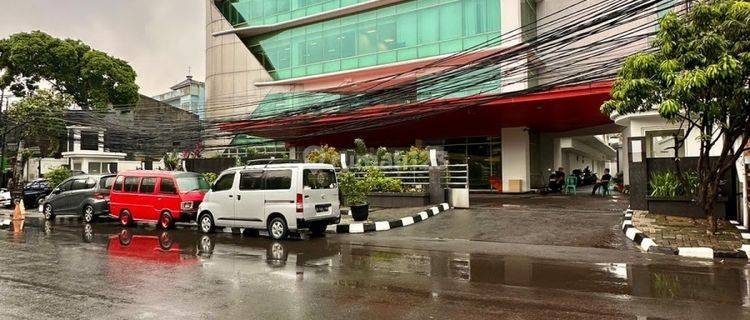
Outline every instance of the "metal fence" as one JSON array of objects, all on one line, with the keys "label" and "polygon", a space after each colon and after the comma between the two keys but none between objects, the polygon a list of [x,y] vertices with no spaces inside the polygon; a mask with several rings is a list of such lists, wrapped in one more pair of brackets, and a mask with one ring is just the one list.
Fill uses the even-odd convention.
[{"label": "metal fence", "polygon": [[[385,177],[401,180],[404,186],[419,188],[427,188],[430,183],[430,165],[406,165],[404,166],[373,166],[382,172]],[[468,164],[453,164],[455,165],[438,166],[443,172],[441,182],[444,187],[453,188],[468,188]],[[372,167],[351,167],[347,169],[357,177],[363,177],[366,173],[367,169]]]}]

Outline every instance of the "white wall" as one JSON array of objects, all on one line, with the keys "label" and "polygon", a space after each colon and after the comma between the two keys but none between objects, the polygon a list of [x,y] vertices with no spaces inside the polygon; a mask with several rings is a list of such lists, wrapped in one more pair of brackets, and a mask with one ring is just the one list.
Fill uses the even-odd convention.
[{"label": "white wall", "polygon": [[518,179],[523,180],[523,186],[522,191],[528,191],[530,180],[530,154],[529,135],[528,128],[518,127],[513,128],[504,128],[501,130],[502,148],[502,171],[503,191],[509,190],[509,186],[508,181]]},{"label": "white wall", "polygon": [[41,170],[42,176],[51,170],[59,167],[68,164],[67,159],[43,158],[30,158],[27,162],[24,168],[23,180],[30,181],[39,178],[39,167],[41,161]]}]

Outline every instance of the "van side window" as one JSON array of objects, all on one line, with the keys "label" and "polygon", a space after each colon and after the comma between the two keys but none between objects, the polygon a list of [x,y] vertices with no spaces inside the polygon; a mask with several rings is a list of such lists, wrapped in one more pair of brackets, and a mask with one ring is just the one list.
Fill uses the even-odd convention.
[{"label": "van side window", "polygon": [[126,177],[124,183],[124,191],[127,192],[137,192],[140,178],[136,177]]},{"label": "van side window", "polygon": [[124,177],[122,176],[117,176],[114,182],[113,190],[122,191],[123,187]]},{"label": "van side window", "polygon": [[176,190],[174,180],[173,180],[169,178],[162,178],[160,184],[160,193],[169,194],[177,194]]},{"label": "van side window", "polygon": [[[101,178],[99,184],[99,188],[104,189],[110,189],[110,188],[113,184],[115,180],[115,177],[113,176],[109,176],[111,177],[105,177]],[[122,179],[120,182],[120,190],[122,186]],[[117,188],[118,187],[114,188],[117,189]]]},{"label": "van side window", "polygon": [[224,175],[218,179],[215,183],[212,188],[213,191],[223,191],[231,189],[233,184],[235,173],[231,173]]},{"label": "van side window", "polygon": [[240,181],[239,190],[263,190],[263,172],[259,171],[254,172],[242,172],[240,176]]},{"label": "van side window", "polygon": [[292,170],[270,170],[265,172],[265,190],[287,190],[291,188]]},{"label": "van side window", "polygon": [[153,193],[155,189],[156,183],[157,178],[152,177],[148,177],[142,179],[140,187],[140,193]]}]

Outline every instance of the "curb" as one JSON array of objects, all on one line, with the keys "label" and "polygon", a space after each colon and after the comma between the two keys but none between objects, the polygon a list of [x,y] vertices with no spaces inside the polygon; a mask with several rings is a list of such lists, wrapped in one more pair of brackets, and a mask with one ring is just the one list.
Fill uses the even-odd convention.
[{"label": "curb", "polygon": [[372,223],[364,223],[342,224],[336,225],[334,230],[328,230],[338,233],[362,233],[380,231],[384,231],[396,228],[403,227],[425,220],[442,212],[449,210],[450,206],[446,203],[441,204],[430,208],[428,210],[422,211],[412,216],[408,216],[403,218],[387,221],[379,221]]},{"label": "curb", "polygon": [[745,240],[750,240],[750,233],[736,221],[729,221],[740,231],[743,240],[743,244],[740,250],[717,250],[707,247],[679,247],[676,249],[670,247],[660,246],[638,229],[634,227],[632,220],[633,213],[633,209],[627,209],[624,214],[624,220],[622,224],[622,230],[626,237],[636,243],[643,252],[673,255],[677,255],[687,257],[708,259],[725,258],[748,259],[748,253],[750,250],[750,245],[744,244]]}]

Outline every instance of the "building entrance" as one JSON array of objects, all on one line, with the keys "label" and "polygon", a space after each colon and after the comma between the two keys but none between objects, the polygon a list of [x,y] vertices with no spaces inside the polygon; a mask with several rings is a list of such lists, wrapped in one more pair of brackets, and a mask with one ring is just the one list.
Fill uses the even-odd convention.
[{"label": "building entrance", "polygon": [[441,147],[447,153],[447,159],[450,164],[468,164],[469,188],[473,190],[488,190],[492,189],[493,181],[501,182],[501,141],[499,137],[470,137],[468,138],[448,139],[429,144],[437,147]]}]

